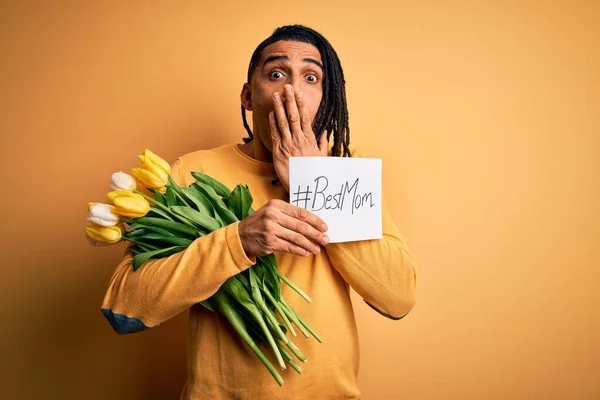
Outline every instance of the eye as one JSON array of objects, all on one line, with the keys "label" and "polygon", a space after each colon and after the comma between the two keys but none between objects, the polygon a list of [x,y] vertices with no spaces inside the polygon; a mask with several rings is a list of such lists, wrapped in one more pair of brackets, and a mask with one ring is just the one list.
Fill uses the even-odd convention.
[{"label": "eye", "polygon": [[283,73],[279,71],[272,71],[269,75],[270,78],[275,80],[279,79],[283,77]]},{"label": "eye", "polygon": [[310,74],[309,76],[308,74],[306,78],[308,82],[312,83],[316,83],[318,80],[318,79],[317,75],[313,74]]}]

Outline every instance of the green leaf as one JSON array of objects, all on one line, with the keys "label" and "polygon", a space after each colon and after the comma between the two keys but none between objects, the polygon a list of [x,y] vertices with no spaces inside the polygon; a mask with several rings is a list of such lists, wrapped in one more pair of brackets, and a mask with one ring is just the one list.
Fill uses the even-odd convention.
[{"label": "green leaf", "polygon": [[167,186],[165,198],[168,207],[171,208],[169,207],[180,205],[180,203],[177,198],[173,189],[171,186]]},{"label": "green leaf", "polygon": [[141,249],[138,245],[134,245],[129,247],[129,250],[133,252],[134,256],[138,254],[142,253],[147,250],[145,250]]},{"label": "green leaf", "polygon": [[176,214],[186,218],[202,227],[206,228],[211,232],[218,229],[223,226],[215,219],[199,212],[190,207],[180,206],[175,206],[170,209]]},{"label": "green leaf", "polygon": [[215,207],[215,210],[220,219],[223,223],[223,225],[228,225],[238,221],[238,218],[229,209],[220,207]]},{"label": "green leaf", "polygon": [[138,223],[141,224],[150,229],[153,228],[165,229],[169,231],[172,231],[186,234],[194,237],[198,237],[198,230],[192,227],[182,223],[157,218],[149,217],[144,217],[136,219]]},{"label": "green leaf", "polygon": [[197,182],[205,184],[209,186],[220,196],[225,198],[229,198],[231,191],[223,184],[217,180],[207,175],[200,172],[191,172],[192,175]]},{"label": "green leaf", "polygon": [[[134,232],[136,232],[140,230],[144,233],[150,231],[169,236],[181,236],[182,234],[181,232],[175,231],[168,231],[170,230],[160,228],[153,225],[148,224],[146,225],[138,223],[137,224],[136,222],[135,227],[136,228]],[[132,237],[131,233],[130,235],[129,233],[128,237]],[[193,237],[197,237],[194,234]],[[136,236],[138,235],[137,233]]]},{"label": "green leaf", "polygon": [[236,215],[239,220],[243,220],[247,217],[253,201],[253,199],[249,191],[247,186],[239,184],[234,188],[229,198],[228,207],[229,211],[230,210]]},{"label": "green leaf", "polygon": [[281,282],[277,274],[276,259],[272,253],[268,255],[258,257],[258,265],[262,265],[262,270],[264,274],[261,279],[263,279],[269,290],[278,301],[281,295]]},{"label": "green leaf", "polygon": [[154,214],[165,219],[173,221],[173,218],[165,211],[164,210],[157,207],[150,207],[148,215],[149,214]]},{"label": "green leaf", "polygon": [[164,195],[159,192],[159,190],[155,189],[153,191],[155,200],[161,204],[163,205],[167,205],[166,199]]},{"label": "green leaf", "polygon": [[143,235],[138,238],[141,239],[145,239],[158,240],[167,244],[188,247],[192,242],[192,240],[180,237],[177,237],[170,234],[166,235],[155,232],[151,232]]},{"label": "green leaf", "polygon": [[191,186],[195,187],[199,191],[208,198],[215,208],[217,207],[228,208],[223,201],[215,191],[212,187],[206,184],[198,182],[194,182]]},{"label": "green leaf", "polygon": [[178,252],[186,248],[180,246],[172,246],[172,247],[150,251],[138,254],[139,255],[134,256],[133,261],[133,266],[134,272],[147,261],[151,258],[155,257],[159,255],[164,255],[168,253],[173,254],[172,252],[175,250],[178,250],[174,252]]},{"label": "green leaf", "polygon": [[197,210],[211,217],[215,216],[214,208],[212,204],[198,189],[193,186],[186,188],[182,188],[182,191],[188,200],[189,200],[195,205]]},{"label": "green leaf", "polygon": [[126,234],[126,237],[133,237],[137,236],[142,235],[148,231],[142,228],[140,224],[140,227],[139,227],[131,232],[130,232]]},{"label": "green leaf", "polygon": [[235,275],[235,278],[239,280],[247,291],[249,292],[251,289],[248,279],[244,276],[244,273],[249,273],[249,270],[252,268],[250,268],[248,269],[242,273]]},{"label": "green leaf", "polygon": [[142,243],[136,243],[136,246],[144,252],[149,252],[155,250],[147,246]]},{"label": "green leaf", "polygon": [[182,204],[186,206],[191,207],[191,205],[186,201],[185,196],[181,187],[172,179],[170,175],[168,175],[168,179],[169,185],[173,190],[175,194],[175,195]]},{"label": "green leaf", "polygon": [[200,302],[200,304],[209,310],[213,312],[216,312],[216,306],[210,298]]}]

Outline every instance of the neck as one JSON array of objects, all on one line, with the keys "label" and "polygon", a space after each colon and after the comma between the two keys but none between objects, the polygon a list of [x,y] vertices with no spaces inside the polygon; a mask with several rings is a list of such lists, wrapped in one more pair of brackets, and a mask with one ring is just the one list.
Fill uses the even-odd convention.
[{"label": "neck", "polygon": [[264,162],[272,163],[273,159],[272,154],[257,137],[256,134],[253,139],[250,143],[246,143],[240,146],[241,151],[250,157],[256,160]]}]

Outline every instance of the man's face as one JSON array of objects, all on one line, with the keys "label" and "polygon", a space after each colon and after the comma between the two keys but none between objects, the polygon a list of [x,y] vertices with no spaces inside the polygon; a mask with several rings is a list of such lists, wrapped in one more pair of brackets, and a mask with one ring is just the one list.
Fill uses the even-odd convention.
[{"label": "man's face", "polygon": [[284,85],[289,84],[293,86],[296,91],[300,90],[308,108],[311,120],[313,122],[321,102],[323,73],[321,55],[315,46],[306,43],[294,41],[278,41],[268,46],[263,50],[260,61],[253,71],[250,84],[245,84],[241,94],[242,102],[246,109],[253,111],[253,129],[255,136],[258,136],[267,149],[272,152],[272,141],[270,133],[268,114],[274,110],[273,101],[273,94],[277,92],[284,97]]}]

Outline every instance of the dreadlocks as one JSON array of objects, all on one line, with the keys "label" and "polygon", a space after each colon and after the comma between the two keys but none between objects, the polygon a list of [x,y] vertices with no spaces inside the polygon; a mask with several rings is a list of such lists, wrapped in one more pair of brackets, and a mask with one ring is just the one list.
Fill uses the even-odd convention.
[{"label": "dreadlocks", "polygon": [[[332,156],[350,157],[350,131],[348,121],[348,112],[346,99],[344,74],[337,54],[329,42],[319,33],[307,27],[300,25],[288,25],[276,29],[271,36],[261,42],[252,55],[248,70],[247,82],[250,83],[252,74],[260,61],[263,49],[277,41],[297,41],[307,43],[316,47],[320,53],[323,61],[324,76],[323,81],[323,95],[312,127],[316,137],[317,143],[324,129],[327,129],[328,141],[333,134]],[[242,139],[247,143],[253,140],[253,134],[247,122],[245,110],[243,104],[241,108],[243,124],[249,136]]]}]

